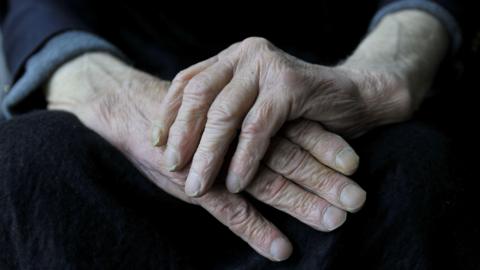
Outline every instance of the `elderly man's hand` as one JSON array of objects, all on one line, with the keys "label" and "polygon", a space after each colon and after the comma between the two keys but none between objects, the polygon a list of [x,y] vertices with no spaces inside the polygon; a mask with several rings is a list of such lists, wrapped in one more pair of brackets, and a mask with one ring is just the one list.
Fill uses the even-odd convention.
[{"label": "elderly man's hand", "polygon": [[[199,196],[205,193],[216,178],[230,144],[240,128],[239,141],[229,167],[226,185],[231,192],[238,192],[245,188],[254,177],[273,137],[287,121],[302,118],[319,122],[329,130],[347,136],[355,136],[368,130],[376,118],[375,110],[382,110],[383,116],[405,117],[405,101],[408,97],[406,91],[384,91],[383,96],[396,94],[397,103],[390,103],[388,107],[376,108],[379,98],[376,94],[380,87],[389,88],[402,88],[401,81],[394,74],[373,73],[341,67],[334,68],[306,63],[283,52],[263,38],[249,38],[230,47],[216,56],[180,72],[174,80],[166,97],[160,106],[161,116],[156,129],[158,145],[165,144],[168,136],[165,167],[172,171],[181,169],[192,160],[192,165],[187,180],[185,190],[189,196]],[[348,175],[356,169],[357,155],[338,137],[330,133],[328,138],[313,138],[309,143],[313,151],[312,155],[329,168],[330,176],[337,175],[334,171]],[[335,196],[323,197],[330,202],[346,210],[357,209],[364,201],[364,191],[356,184],[346,185],[343,177],[332,177],[319,193],[324,193],[333,187]],[[310,182],[321,182],[325,174],[296,175],[296,180],[311,177]],[[289,136],[297,144],[295,136]],[[346,189],[344,194],[339,187]]]},{"label": "elderly man's hand", "polygon": [[[284,260],[290,255],[292,248],[287,238],[272,224],[253,208],[243,196],[229,193],[222,185],[214,186],[210,191],[201,197],[191,198],[184,193],[184,183],[189,169],[187,165],[183,171],[173,172],[159,168],[158,164],[163,163],[164,151],[151,145],[148,132],[152,127],[152,120],[158,118],[158,107],[164,96],[169,83],[129,67],[117,59],[105,53],[89,53],[66,64],[55,73],[46,86],[49,109],[60,109],[74,113],[84,124],[98,133],[125,154],[141,172],[163,190],[187,202],[200,205],[228,227],[261,254],[273,260]],[[330,231],[338,227],[345,221],[346,213],[338,199],[340,191],[350,184],[356,185],[351,180],[319,163],[315,156],[309,154],[327,148],[327,155],[321,156],[327,165],[334,162],[336,153],[343,149],[353,152],[346,142],[339,137],[328,132],[316,123],[303,120],[291,124],[284,128],[283,137],[276,137],[265,161],[266,166],[261,167],[258,174],[247,190],[255,198],[287,213],[318,230]],[[299,186],[293,183],[286,178],[294,178],[299,180]]]}]

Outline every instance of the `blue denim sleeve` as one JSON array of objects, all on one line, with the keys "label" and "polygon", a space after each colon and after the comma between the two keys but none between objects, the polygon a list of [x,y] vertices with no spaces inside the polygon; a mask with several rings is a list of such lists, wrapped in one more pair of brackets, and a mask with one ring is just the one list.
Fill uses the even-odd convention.
[{"label": "blue denim sleeve", "polygon": [[369,29],[371,31],[381,20],[386,15],[399,11],[407,9],[418,9],[427,12],[435,17],[443,24],[449,35],[453,52],[457,51],[460,47],[462,42],[462,35],[459,20],[463,11],[459,1],[445,0],[385,0],[380,2],[380,7],[379,9],[371,21]]},{"label": "blue denim sleeve", "polygon": [[55,70],[59,68],[64,63],[86,52],[97,51],[102,51],[110,53],[118,57],[125,59],[122,53],[116,47],[99,37],[90,33],[78,31],[69,31],[59,34],[52,38],[33,55],[29,57],[25,64],[25,70],[0,100],[0,106],[1,118],[8,119],[12,117],[15,113],[15,107],[29,97],[33,92],[37,90],[45,83]]}]

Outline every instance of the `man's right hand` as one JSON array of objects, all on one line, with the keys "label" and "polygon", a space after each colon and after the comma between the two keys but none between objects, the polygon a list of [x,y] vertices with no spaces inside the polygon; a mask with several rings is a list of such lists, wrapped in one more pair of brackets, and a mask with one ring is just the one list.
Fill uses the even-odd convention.
[{"label": "man's right hand", "polygon": [[[242,195],[229,193],[222,185],[216,186],[204,196],[193,198],[186,196],[183,188],[189,168],[178,172],[170,172],[157,165],[163,162],[163,149],[154,147],[149,142],[149,131],[152,127],[152,121],[158,117],[158,106],[166,93],[169,83],[132,68],[112,56],[102,53],[90,53],[71,61],[56,71],[46,87],[49,109],[59,109],[72,112],[87,126],[95,131],[126,155],[140,171],[163,190],[187,202],[200,205],[252,246],[259,253],[272,260],[284,260],[290,255],[292,248],[286,236],[254,209]],[[316,229],[323,231],[331,231],[345,222],[346,214],[335,202],[339,202],[340,190],[351,182],[348,178],[332,170],[318,162],[315,153],[322,153],[321,159],[333,158],[338,150],[349,146],[343,139],[326,131],[316,123],[303,120],[291,124],[284,128],[283,137],[277,137],[255,179],[246,190],[255,198],[289,214]],[[296,185],[289,179],[296,179]]]}]

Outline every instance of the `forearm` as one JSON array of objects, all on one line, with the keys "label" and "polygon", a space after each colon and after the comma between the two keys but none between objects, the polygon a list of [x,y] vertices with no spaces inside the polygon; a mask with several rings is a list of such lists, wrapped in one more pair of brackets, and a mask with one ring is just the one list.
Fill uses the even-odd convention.
[{"label": "forearm", "polygon": [[[345,62],[342,66],[348,68],[358,69],[390,73],[396,82],[385,81],[388,85],[371,87],[368,82],[363,82],[360,87],[365,99],[370,103],[373,114],[384,113],[387,119],[382,119],[382,115],[376,115],[380,122],[395,122],[407,118],[421,103],[431,85],[437,70],[448,49],[448,34],[440,22],[428,13],[416,10],[407,10],[387,15],[379,24],[361,43],[354,52]],[[387,104],[391,108],[386,108]]]}]

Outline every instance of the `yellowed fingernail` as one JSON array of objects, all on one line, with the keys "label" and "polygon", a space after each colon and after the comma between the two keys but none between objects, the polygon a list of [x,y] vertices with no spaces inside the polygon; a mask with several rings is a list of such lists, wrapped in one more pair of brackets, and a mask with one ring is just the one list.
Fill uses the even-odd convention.
[{"label": "yellowed fingernail", "polygon": [[163,138],[164,134],[164,130],[163,125],[158,123],[154,123],[153,125],[152,132],[152,145],[155,146],[161,146],[165,143],[163,142],[164,140]]},{"label": "yellowed fingernail", "polygon": [[356,169],[358,167],[359,159],[358,155],[356,154],[352,148],[348,147],[346,147],[341,151],[337,154],[335,162],[337,166],[341,168],[342,169],[344,173],[349,174],[353,173]]},{"label": "yellowed fingernail", "polygon": [[160,127],[154,126],[152,130],[152,145],[154,146],[158,146],[160,139]]},{"label": "yellowed fingernail", "polygon": [[176,151],[170,147],[168,147],[165,153],[165,161],[167,169],[171,172],[175,171],[177,169],[178,165],[179,159],[178,155]]}]

